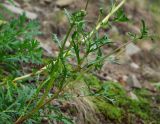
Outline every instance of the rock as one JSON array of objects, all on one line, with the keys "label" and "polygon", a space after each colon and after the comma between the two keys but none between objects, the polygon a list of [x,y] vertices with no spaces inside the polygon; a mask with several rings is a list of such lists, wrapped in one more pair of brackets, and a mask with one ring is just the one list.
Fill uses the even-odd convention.
[{"label": "rock", "polygon": [[153,43],[150,41],[146,41],[144,42],[140,42],[140,47],[144,50],[145,50],[149,51],[153,49]]},{"label": "rock", "polygon": [[39,2],[41,5],[45,5],[53,3],[52,2],[52,0],[40,0],[40,2]]},{"label": "rock", "polygon": [[136,70],[140,68],[139,65],[133,62],[130,64],[130,66],[131,68]]},{"label": "rock", "polygon": [[152,85],[150,85],[152,84],[147,81],[146,80],[143,84],[143,87],[147,89],[148,90],[155,92],[156,90],[156,88]]},{"label": "rock", "polygon": [[121,85],[126,87],[126,84],[128,77],[127,75],[122,75],[124,76],[120,76],[118,79],[118,81]]},{"label": "rock", "polygon": [[50,103],[52,103],[52,105],[60,107],[58,106],[61,106],[60,102],[56,100],[54,100]]},{"label": "rock", "polygon": [[36,37],[37,41],[41,42],[40,43],[40,47],[43,48],[44,51],[44,55],[47,56],[53,57],[57,55],[58,54],[57,51],[58,51],[56,45],[52,42],[50,41],[52,41],[49,37],[48,39],[46,38],[41,38],[43,37],[40,38]]},{"label": "rock", "polygon": [[135,75],[132,75],[133,87],[136,88],[142,88],[142,87],[140,83]]},{"label": "rock", "polygon": [[22,9],[13,5],[6,4],[2,4],[3,6],[12,12],[16,14],[23,15],[21,14],[25,13],[26,17],[32,20],[35,19],[37,19],[38,15],[36,14]]},{"label": "rock", "polygon": [[53,1],[51,0],[45,0],[43,1],[47,4],[49,4]]},{"label": "rock", "polygon": [[63,7],[69,5],[76,0],[57,0],[56,3],[57,6]]},{"label": "rock", "polygon": [[140,100],[138,98],[134,93],[130,91],[128,94],[129,97],[133,100]]},{"label": "rock", "polygon": [[67,40],[65,46],[68,47],[70,46],[70,42],[71,41]]},{"label": "rock", "polygon": [[133,75],[129,76],[127,83],[128,83],[130,87],[135,88],[142,88],[142,86],[138,80],[136,76],[137,75],[131,74]]},{"label": "rock", "polygon": [[140,52],[141,51],[140,48],[133,43],[131,43],[126,46],[126,51],[125,52],[127,56],[131,56]]},{"label": "rock", "polygon": [[35,6],[33,9],[37,12],[43,13],[44,12],[43,9],[42,9],[39,7]]},{"label": "rock", "polygon": [[123,77],[122,77],[125,83],[126,81],[127,83],[128,76],[127,75],[123,75]]},{"label": "rock", "polygon": [[[142,73],[144,77],[150,80],[152,80],[156,82],[160,81],[160,72],[146,65],[144,65],[142,69]],[[158,68],[158,67],[157,66],[157,68]]]}]

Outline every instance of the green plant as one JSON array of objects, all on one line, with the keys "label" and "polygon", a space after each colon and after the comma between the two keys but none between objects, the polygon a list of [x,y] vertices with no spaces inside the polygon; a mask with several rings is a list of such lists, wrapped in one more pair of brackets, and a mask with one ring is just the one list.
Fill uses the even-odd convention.
[{"label": "green plant", "polygon": [[[55,115],[50,109],[46,109],[52,107],[51,102],[54,103],[58,99],[62,98],[68,93],[67,90],[68,87],[78,81],[87,74],[93,71],[102,67],[102,65],[106,58],[123,47],[124,45],[119,48],[115,49],[112,53],[107,56],[103,55],[102,47],[112,43],[110,39],[107,34],[101,37],[99,35],[98,30],[107,26],[110,21],[109,19],[116,13],[116,14],[113,20],[114,22],[121,21],[121,22],[128,21],[128,18],[124,14],[122,10],[119,10],[126,1],[127,0],[123,0],[117,4],[113,4],[110,10],[108,15],[102,19],[103,15],[103,11],[100,8],[100,14],[97,25],[93,29],[90,33],[85,30],[86,24],[85,17],[87,13],[86,11],[88,4],[89,0],[84,10],[77,11],[71,14],[66,10],[65,11],[67,17],[69,21],[69,28],[63,40],[58,39],[58,38],[54,33],[53,38],[59,49],[58,55],[54,58],[44,67],[27,75],[21,76],[24,72],[22,67],[17,65],[20,64],[24,65],[24,63],[41,64],[42,60],[41,55],[41,51],[39,47],[37,42],[33,40],[33,36],[37,34],[37,26],[34,21],[26,25],[25,16],[20,16],[19,20],[14,20],[10,22],[1,24],[0,26],[1,30],[0,36],[2,40],[0,40],[0,48],[2,49],[0,52],[1,58],[0,56],[1,78],[1,97],[2,101],[1,106],[1,115],[3,122],[8,121],[8,123],[15,120],[15,124],[38,122],[38,123],[45,118],[45,113],[52,115],[47,118],[60,120],[67,123],[71,123],[60,111],[53,108]],[[108,91],[106,85],[103,85],[96,93],[92,92],[88,94],[84,94],[84,96],[90,95],[93,96],[101,95],[106,99],[112,102],[112,98],[114,93]],[[142,22],[143,26],[140,37],[131,34],[134,40],[141,39],[147,35],[146,27],[143,21]],[[120,109],[115,109],[114,109],[113,116],[120,117],[121,109],[117,114],[115,111]],[[66,43],[69,39],[70,45],[66,48]],[[32,80],[34,84],[28,84],[28,80]],[[37,77],[39,77],[40,76],[45,78],[41,80]],[[20,96],[24,90],[23,97]],[[7,106],[3,107],[6,101]],[[8,95],[4,95],[5,92]],[[112,96],[108,96],[109,93]],[[128,41],[125,45],[129,43]],[[123,91],[121,95],[123,95]],[[48,110],[47,112],[44,110]]]},{"label": "green plant", "polygon": [[25,102],[29,100],[35,91],[35,87],[27,85],[24,85],[20,88],[15,85],[12,81],[15,77],[23,75],[31,70],[24,70],[25,65],[30,64],[38,65],[42,63],[42,51],[40,47],[39,48],[39,43],[35,40],[32,38],[36,35],[39,34],[39,28],[36,21],[32,21],[28,22],[24,14],[17,19],[15,19],[9,22],[5,21],[1,21],[4,23],[1,23],[0,28],[0,81],[0,112],[0,118],[1,122],[0,123],[4,123],[8,124],[12,122],[16,119],[19,114],[23,113],[23,111],[25,107]]},{"label": "green plant", "polygon": [[23,75],[22,74],[22,70],[21,72],[20,69],[21,67],[17,64],[26,63],[30,63],[37,64],[37,65],[42,63],[41,56],[42,53],[38,42],[32,38],[39,33],[38,28],[39,30],[37,23],[34,21],[32,21],[27,24],[25,24],[26,20],[25,15],[21,16],[17,19],[15,19],[8,23],[7,22],[2,24],[0,27],[0,50],[1,48],[0,55],[0,73],[1,79],[5,79],[3,78],[1,78],[5,75],[14,77]]},{"label": "green plant", "polygon": [[[123,1],[116,6],[117,5],[112,6],[110,13],[103,20],[98,22],[97,26],[89,33],[85,31],[85,23],[84,18],[86,15],[86,11],[82,10],[75,12],[71,14],[66,11],[66,14],[68,18],[70,25],[70,26],[64,40],[59,40],[54,34],[54,41],[58,44],[59,50],[60,48],[59,53],[55,60],[53,61],[46,67],[48,72],[48,77],[46,81],[41,85],[36,89],[38,89],[35,95],[36,97],[40,97],[34,108],[26,114],[20,116],[20,118],[14,123],[18,124],[23,122],[29,118],[35,113],[39,111],[40,107],[41,108],[50,102],[59,97],[63,94],[64,88],[70,83],[76,80],[77,80],[79,74],[83,73],[87,73],[92,68],[99,67],[99,64],[104,60],[104,56],[102,56],[102,54],[101,47],[107,44],[111,43],[108,37],[109,36],[99,37],[97,33],[97,32],[104,24],[108,22],[110,17],[125,3],[125,0],[123,0]],[[91,61],[88,59],[90,54],[91,55],[94,51],[94,54],[97,50],[97,55],[95,59]],[[53,94],[50,95],[50,98],[48,95],[53,87],[56,87],[57,91]],[[76,65],[70,64],[69,59],[73,59],[76,58],[75,63],[76,61]],[[65,48],[65,45],[68,39],[70,40],[70,46],[67,48]],[[45,90],[44,94],[39,96],[38,94],[40,94],[40,89],[41,89],[44,88]],[[35,100],[31,100],[30,104],[27,105],[29,106]],[[84,49],[83,54],[81,54],[82,49]],[[96,38],[92,35],[97,34]],[[70,36],[71,33],[71,38]]]}]

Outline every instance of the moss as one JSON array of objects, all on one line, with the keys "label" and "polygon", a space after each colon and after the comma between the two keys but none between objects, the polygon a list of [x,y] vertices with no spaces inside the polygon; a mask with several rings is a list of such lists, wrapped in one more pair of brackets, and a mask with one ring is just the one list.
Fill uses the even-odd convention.
[{"label": "moss", "polygon": [[92,92],[93,88],[95,93],[94,99],[92,99],[93,102],[97,107],[100,113],[103,114],[106,119],[112,122],[119,123],[123,123],[125,120],[127,124],[128,123],[137,123],[137,121],[142,121],[140,122],[147,123],[152,122],[157,123],[158,121],[158,116],[160,115],[160,111],[157,107],[156,109],[154,108],[152,107],[154,102],[152,98],[153,98],[153,96],[151,92],[145,89],[139,89],[133,90],[133,92],[138,98],[138,100],[133,100],[128,96],[126,91],[119,83],[115,83],[110,81],[104,82],[99,81],[97,78],[91,75],[87,75],[84,80],[91,90]]},{"label": "moss", "polygon": [[145,120],[149,118],[149,113],[148,108],[149,110],[148,106],[149,108],[148,104],[141,102],[143,101],[138,101],[132,100],[130,101],[129,112],[134,114],[142,119],[146,119]]},{"label": "moss", "polygon": [[123,118],[124,114],[123,108],[122,108],[118,105],[123,104],[126,102],[126,93],[124,89],[117,83],[111,82],[104,82],[101,86],[101,87],[98,93],[99,95],[100,96],[95,99],[94,98],[94,102],[99,110],[105,117],[105,118],[116,121],[117,122],[121,122],[122,118]]},{"label": "moss", "polygon": [[[115,117],[114,119],[118,119],[122,118],[123,114],[121,113],[125,113],[127,114],[126,112],[128,111],[129,112],[133,114],[134,114],[142,119],[146,119],[149,118],[149,114],[150,112],[149,108],[150,108],[148,100],[142,97],[139,97],[138,95],[139,100],[133,100],[128,97],[125,91],[119,84],[115,83],[108,83],[106,84],[108,88],[107,92],[109,97],[110,98],[114,99],[114,105],[110,104],[112,103],[107,103],[107,105],[108,107],[102,109],[102,110],[105,109],[111,108],[107,111],[110,111],[106,114],[110,117],[115,114],[114,112],[116,111],[117,116],[113,116]],[[142,91],[141,94],[142,96],[143,92],[145,95],[145,91]],[[125,109],[129,109],[127,111]],[[103,107],[102,104],[101,107]],[[120,116],[117,115],[121,115],[121,117]],[[112,119],[114,118],[110,118]],[[112,109],[114,110],[111,110]],[[110,113],[112,114],[109,114]]]},{"label": "moss", "polygon": [[101,99],[98,99],[94,100],[94,101],[97,106],[97,107],[101,113],[105,116],[105,118],[109,119],[114,120],[120,121],[121,120],[123,115],[123,111],[118,107],[112,104],[106,102],[105,100]]},{"label": "moss", "polygon": [[96,79],[98,78],[90,74],[88,74],[83,77],[84,82],[88,85],[86,86],[89,86],[90,89],[96,89],[94,88],[99,89],[101,87],[102,81],[101,83],[99,79]]}]

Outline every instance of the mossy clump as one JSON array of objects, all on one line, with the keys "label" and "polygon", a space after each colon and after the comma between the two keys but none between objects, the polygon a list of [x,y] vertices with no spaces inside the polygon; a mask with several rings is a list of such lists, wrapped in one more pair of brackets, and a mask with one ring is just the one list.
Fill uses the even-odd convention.
[{"label": "mossy clump", "polygon": [[115,120],[120,121],[121,121],[121,120],[123,116],[123,110],[120,108],[114,105],[109,103],[102,99],[95,99],[94,101],[97,106],[97,108],[98,108],[101,113],[102,111],[102,113],[105,117],[107,119]]},{"label": "mossy clump", "polygon": [[[139,120],[142,122],[148,123],[149,122],[158,122],[156,118],[159,113],[159,111],[157,112],[158,114],[152,114],[153,112],[153,108],[152,106],[153,102],[151,97],[148,97],[151,95],[149,91],[144,89],[134,90],[133,92],[137,97],[139,99],[135,100],[131,99],[127,94],[127,92],[119,83],[109,82],[99,82],[98,79],[96,83],[96,77],[94,80],[90,80],[90,88],[92,89],[91,81],[92,82],[94,89],[97,88],[95,95],[95,99],[93,101],[96,105],[99,110],[104,116],[106,119],[116,123],[123,123],[125,119],[126,123],[134,123]],[[98,85],[98,83],[101,83],[101,85]]]}]

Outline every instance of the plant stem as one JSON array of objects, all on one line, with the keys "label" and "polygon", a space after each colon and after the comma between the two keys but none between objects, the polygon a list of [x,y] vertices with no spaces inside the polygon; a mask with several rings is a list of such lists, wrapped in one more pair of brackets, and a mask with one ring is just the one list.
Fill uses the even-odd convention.
[{"label": "plant stem", "polygon": [[[122,0],[115,8],[111,10],[111,11],[103,20],[99,22],[95,28],[96,29],[93,29],[90,33],[86,38],[87,39],[83,39],[83,41],[84,41],[93,36],[93,34],[99,30],[101,28],[102,24],[107,23],[108,22],[110,17],[126,2],[126,0]],[[89,54],[90,53],[86,53],[82,59],[81,64],[82,64],[85,59]]]},{"label": "plant stem", "polygon": [[20,77],[15,78],[13,81],[13,82],[17,82],[17,81],[25,79],[35,75],[41,74],[43,71],[47,69],[47,66],[44,67],[40,69],[40,70],[35,73],[31,73]]},{"label": "plant stem", "polygon": [[[84,39],[82,40],[84,41],[88,39],[88,38],[93,36],[94,32],[99,30],[100,29],[102,24],[108,22],[109,18],[123,5],[126,1],[127,0],[122,0],[108,15],[100,22],[98,23],[95,29],[91,31],[89,35]],[[19,80],[22,80],[30,77],[34,75],[36,75],[42,73],[45,69],[46,71],[46,67],[48,66],[46,66],[40,69],[40,70],[35,73],[31,73],[20,77],[14,79],[13,81],[16,82]],[[71,27],[68,32],[63,43],[62,48],[64,49],[66,43],[70,33],[74,25],[71,25]]]},{"label": "plant stem", "polygon": [[[22,116],[14,123],[16,124],[20,124],[22,123],[31,116],[35,113],[41,108],[54,99],[58,97],[58,96],[61,91],[62,90],[60,90],[48,100],[47,101],[43,101],[46,99],[47,95],[52,87],[54,83],[54,73],[51,80],[50,80],[45,92],[41,99],[39,101],[35,108],[36,109],[34,109],[30,112],[24,116]],[[99,30],[101,27],[103,23],[107,23],[108,22],[110,17],[124,4],[126,0],[124,0],[119,4],[118,5],[118,6],[113,9],[102,21],[97,24],[96,28],[92,31],[90,33],[86,39],[83,40],[89,39],[88,38],[93,36],[94,32]],[[58,58],[58,60],[63,56],[64,48],[65,50],[65,45],[74,25],[71,25],[71,26],[68,31],[65,38],[61,48],[60,51]],[[24,79],[34,75],[42,73],[45,69],[46,71],[46,66],[44,67],[35,73],[33,73],[20,77],[14,79],[13,81],[16,82],[16,81]],[[116,48],[116,50],[114,52],[118,50]],[[89,0],[87,2],[87,4],[89,3],[88,2]],[[87,5],[85,5],[87,6],[89,5]]]},{"label": "plant stem", "polygon": [[[38,103],[34,109],[26,115],[22,116],[19,117],[15,123],[16,124],[20,124],[22,123],[31,116],[35,113],[43,106],[44,106],[45,100],[48,95],[49,92],[54,84],[54,79],[55,81],[56,74],[55,72],[56,68],[54,69],[52,70],[51,75],[52,76],[48,84],[46,90],[45,88],[45,92],[41,98],[38,102]],[[59,55],[56,62],[55,61],[55,65],[57,68],[58,66],[57,67],[56,64],[60,63],[59,62],[59,59],[63,56],[63,52],[65,47],[65,45],[70,34],[74,26],[75,25],[71,25],[71,26],[68,31],[65,38],[59,53]],[[17,79],[23,79],[27,77],[32,76],[31,74],[24,76]],[[57,93],[56,94],[53,96],[57,96],[59,95],[57,95],[56,95]],[[47,69],[47,67],[43,67],[46,69]],[[39,70],[42,71],[44,70]],[[58,93],[59,94],[59,91]]]},{"label": "plant stem", "polygon": [[92,37],[95,31],[97,31],[101,28],[102,24],[103,24],[108,22],[110,17],[121,7],[122,7],[122,6],[126,1],[127,0],[123,0],[112,10],[111,11],[102,21],[97,24],[96,28],[92,31],[90,33],[88,37]]},{"label": "plant stem", "polygon": [[65,47],[67,40],[74,26],[74,24],[72,24],[67,33],[63,43],[62,46],[61,51],[60,49],[60,54],[62,52],[63,55],[63,51]]},{"label": "plant stem", "polygon": [[29,113],[26,115],[18,119],[14,124],[21,124],[30,117],[41,108],[47,104],[51,102],[51,101],[59,96],[60,91],[58,92],[49,99],[47,100],[42,104],[38,106]]},{"label": "plant stem", "polygon": [[125,43],[124,44],[117,48],[107,55],[104,57],[106,58],[110,56],[121,49],[128,45],[128,44],[132,42],[133,41],[129,41]]}]

